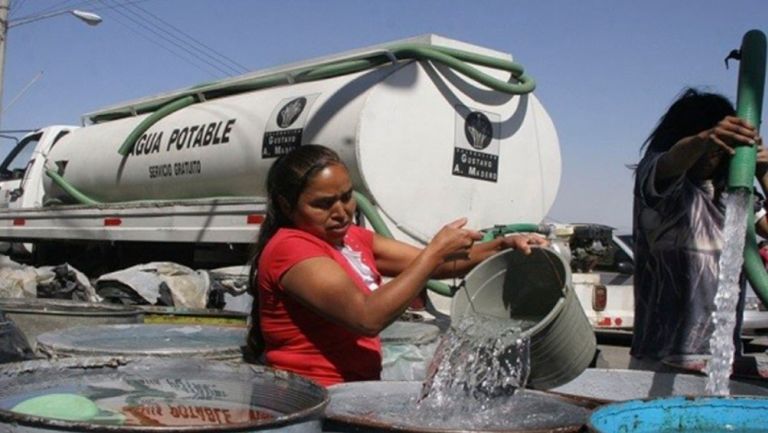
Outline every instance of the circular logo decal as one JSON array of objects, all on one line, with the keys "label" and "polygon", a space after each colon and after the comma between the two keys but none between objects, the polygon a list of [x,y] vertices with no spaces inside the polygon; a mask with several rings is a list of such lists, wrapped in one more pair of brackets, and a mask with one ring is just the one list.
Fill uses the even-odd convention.
[{"label": "circular logo decal", "polygon": [[292,125],[297,119],[302,112],[306,105],[308,99],[301,97],[293,100],[285,105],[279,112],[277,118],[277,122],[279,127],[284,129]]},{"label": "circular logo decal", "polygon": [[468,141],[473,148],[480,150],[484,149],[490,145],[493,134],[493,131],[491,123],[488,117],[484,114],[480,112],[472,112],[465,118],[465,134]]}]

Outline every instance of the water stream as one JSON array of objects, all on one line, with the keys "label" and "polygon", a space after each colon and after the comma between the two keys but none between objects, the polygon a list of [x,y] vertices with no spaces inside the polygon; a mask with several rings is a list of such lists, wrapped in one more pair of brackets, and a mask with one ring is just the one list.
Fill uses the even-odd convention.
[{"label": "water stream", "polygon": [[740,189],[727,194],[724,199],[726,208],[723,232],[724,245],[719,262],[718,288],[715,298],[715,310],[712,314],[714,330],[710,338],[711,357],[706,370],[708,377],[706,388],[707,394],[723,396],[729,395],[729,378],[731,374],[735,348],[733,338],[733,334],[736,321],[736,312],[740,289],[739,282],[742,268],[747,219],[747,212],[751,210],[750,202],[751,198],[749,191]]},{"label": "water stream", "polygon": [[544,395],[525,390],[530,370],[530,340],[524,331],[535,325],[535,321],[503,319],[473,314],[458,319],[443,337],[435,353],[419,396],[412,409],[406,412],[410,418],[422,420],[428,427],[469,429],[500,428],[509,429],[578,424],[580,419],[585,416],[586,410]]},{"label": "water stream", "polygon": [[590,411],[570,401],[537,391],[524,389],[530,370],[530,341],[524,331],[537,322],[495,318],[474,314],[455,319],[451,327],[442,337],[428,370],[427,377],[423,384],[389,382],[397,386],[390,386],[385,382],[368,390],[370,394],[353,392],[348,396],[336,394],[331,400],[329,412],[354,417],[377,426],[385,425],[387,430],[406,429],[412,431],[433,431],[442,429],[468,431],[545,431],[583,425]]},{"label": "water stream", "polygon": [[514,394],[517,389],[525,387],[530,369],[530,339],[522,334],[524,330],[536,324],[519,320],[506,320],[476,315],[467,315],[460,319],[443,337],[428,368],[428,374],[421,391],[421,403],[437,408],[446,407],[469,410],[484,409],[495,397]]}]

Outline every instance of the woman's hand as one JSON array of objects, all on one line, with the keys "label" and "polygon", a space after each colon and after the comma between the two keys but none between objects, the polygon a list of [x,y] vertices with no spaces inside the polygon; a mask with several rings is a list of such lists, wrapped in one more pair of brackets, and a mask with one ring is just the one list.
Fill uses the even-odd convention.
[{"label": "woman's hand", "polygon": [[549,241],[542,236],[534,234],[514,234],[503,237],[502,240],[501,249],[505,249],[510,248],[521,251],[527,255],[531,253],[531,246],[544,246],[549,245]]},{"label": "woman's hand", "polygon": [[735,116],[728,116],[723,119],[713,128],[700,132],[697,136],[707,147],[706,152],[720,151],[730,155],[735,154],[734,147],[741,145],[753,145],[759,137],[756,130],[747,122]]},{"label": "woman's hand", "polygon": [[434,236],[425,249],[428,250],[444,261],[454,260],[466,258],[475,241],[482,239],[483,235],[478,231],[463,228],[467,223],[467,218],[461,218],[446,225]]}]

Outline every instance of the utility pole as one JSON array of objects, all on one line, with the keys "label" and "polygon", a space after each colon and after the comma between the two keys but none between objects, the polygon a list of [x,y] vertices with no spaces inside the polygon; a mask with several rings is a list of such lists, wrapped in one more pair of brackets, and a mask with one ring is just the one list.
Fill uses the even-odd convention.
[{"label": "utility pole", "polygon": [[0,0],[0,126],[2,123],[2,101],[4,82],[4,72],[5,56],[8,25],[8,17],[10,5],[10,0]]}]

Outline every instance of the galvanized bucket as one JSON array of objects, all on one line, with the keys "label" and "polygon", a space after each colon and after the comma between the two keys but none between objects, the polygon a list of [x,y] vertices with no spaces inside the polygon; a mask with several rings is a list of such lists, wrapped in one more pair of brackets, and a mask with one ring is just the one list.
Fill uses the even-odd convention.
[{"label": "galvanized bucket", "polygon": [[[192,432],[265,432],[320,433],[323,410],[328,401],[327,390],[313,382],[296,375],[261,366],[197,359],[182,359],[94,357],[62,359],[55,361],[30,361],[0,366],[0,433],[89,432],[131,433],[136,432],[169,433]],[[61,403],[77,402],[81,409],[72,413],[61,413],[51,406],[30,409],[30,401],[57,398]]]},{"label": "galvanized bucket", "polygon": [[0,308],[18,327],[26,337],[31,348],[35,350],[37,336],[43,333],[76,326],[90,326],[104,324],[122,324],[141,323],[143,319],[142,313],[138,308],[119,305],[82,302],[58,299],[20,298],[0,298]]},{"label": "galvanized bucket", "polygon": [[591,410],[595,407],[591,402],[554,395],[542,391],[526,390],[515,396],[526,395],[535,396],[539,413],[529,413],[530,407],[517,411],[513,402],[508,400],[498,408],[512,413],[484,413],[476,422],[470,414],[458,414],[460,419],[448,420],[431,410],[427,414],[414,410],[423,383],[415,381],[368,381],[345,383],[329,387],[330,402],[325,411],[323,430],[327,432],[348,433],[450,433],[467,432],[532,433],[554,432],[561,433],[579,432],[586,423]]},{"label": "galvanized bucket", "polygon": [[56,358],[80,356],[130,356],[177,357],[192,357],[216,360],[241,360],[247,329],[241,328],[195,325],[158,325],[132,324],[130,325],[102,325],[87,327],[76,327],[45,333],[37,336],[38,352],[50,358]]},{"label": "galvanized bucket", "polygon": [[603,406],[591,415],[588,426],[591,431],[599,433],[678,433],[727,432],[753,433],[764,432],[768,423],[768,400],[764,397],[673,397],[653,400],[635,400]]},{"label": "galvanized bucket", "polygon": [[536,324],[523,331],[523,336],[530,336],[530,374],[528,383],[531,388],[548,389],[564,384],[578,376],[589,366],[596,352],[596,336],[572,288],[570,267],[561,256],[549,248],[534,248],[528,256],[517,250],[506,250],[496,254],[475,267],[466,277],[464,287],[455,294],[452,305],[451,314],[453,321],[466,314],[480,314],[499,318],[531,321]]}]

